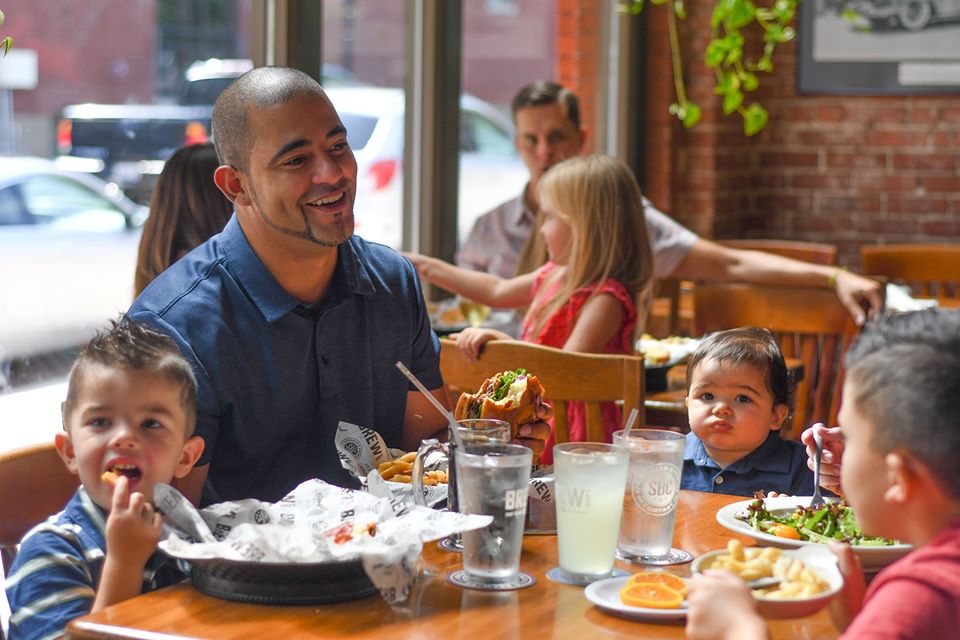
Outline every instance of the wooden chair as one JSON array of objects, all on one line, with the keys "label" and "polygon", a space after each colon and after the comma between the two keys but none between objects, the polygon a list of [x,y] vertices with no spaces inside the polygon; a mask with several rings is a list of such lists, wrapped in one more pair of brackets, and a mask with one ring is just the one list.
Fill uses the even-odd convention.
[{"label": "wooden chair", "polygon": [[575,353],[519,341],[497,340],[486,343],[477,361],[471,363],[454,341],[441,338],[441,371],[448,389],[454,394],[476,391],[484,380],[498,372],[522,367],[538,376],[554,409],[554,430],[557,443],[568,441],[569,433],[564,401],[586,401],[587,439],[593,441],[603,441],[603,435],[600,402],[622,400],[625,417],[635,407],[639,412],[638,425],[644,425],[644,371],[643,358],[636,356]]},{"label": "wooden chair", "polygon": [[[673,335],[685,335],[695,333],[694,308],[692,297],[692,292],[695,286],[691,281],[680,281],[676,278],[665,278],[658,283],[658,291],[647,322],[648,331],[656,336]],[[837,265],[837,246],[833,244],[773,239],[731,239],[715,241],[730,248],[761,251],[793,259],[820,265]]]},{"label": "wooden chair", "polygon": [[820,421],[836,425],[842,379],[842,356],[859,330],[851,316],[832,290],[826,288],[777,286],[725,283],[721,284],[698,284],[694,291],[697,332],[704,333],[744,326],[764,326],[774,333],[785,356],[800,359],[804,367],[804,378],[796,384],[795,407],[791,423],[795,437],[812,422]]},{"label": "wooden chair", "polygon": [[718,244],[738,249],[761,251],[793,259],[816,264],[829,266],[837,264],[837,246],[833,244],[773,239],[734,239],[730,240],[717,240]]},{"label": "wooden chair", "polygon": [[668,277],[657,281],[654,296],[644,328],[645,332],[661,338],[670,335],[679,335],[683,329],[681,322],[680,282],[678,278]]},{"label": "wooden chair", "polygon": [[936,298],[952,306],[960,305],[960,244],[949,245],[943,244],[893,244],[877,246],[861,246],[862,267],[865,274],[886,276],[890,281],[910,286],[914,296]]},{"label": "wooden chair", "polygon": [[0,454],[0,553],[5,575],[8,570],[20,539],[34,526],[63,509],[79,485],[78,477],[68,471],[51,443],[18,449]]}]

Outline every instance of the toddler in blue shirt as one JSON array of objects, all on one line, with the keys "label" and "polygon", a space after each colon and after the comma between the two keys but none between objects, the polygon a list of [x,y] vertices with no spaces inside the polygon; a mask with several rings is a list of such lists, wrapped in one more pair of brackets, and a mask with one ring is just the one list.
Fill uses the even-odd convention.
[{"label": "toddler in blue shirt", "polygon": [[773,336],[767,329],[744,327],[714,333],[706,337],[689,360],[687,371],[687,408],[691,432],[687,435],[681,488],[733,495],[751,496],[758,490],[794,495],[808,494],[812,491],[813,475],[806,465],[807,455],[801,442],[782,439],[779,432],[790,411],[792,390],[784,358]]}]

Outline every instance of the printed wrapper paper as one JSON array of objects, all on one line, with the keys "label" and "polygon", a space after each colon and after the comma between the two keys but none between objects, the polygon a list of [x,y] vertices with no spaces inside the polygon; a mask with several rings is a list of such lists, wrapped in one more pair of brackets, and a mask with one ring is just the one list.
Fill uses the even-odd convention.
[{"label": "printed wrapper paper", "polygon": [[[366,574],[388,602],[395,603],[406,601],[416,576],[416,562],[424,543],[456,533],[484,527],[492,521],[492,516],[458,514],[416,506],[399,499],[378,498],[366,492],[340,488],[317,479],[302,483],[276,504],[250,499],[212,505],[199,511],[177,490],[165,484],[156,484],[155,504],[164,515],[164,538],[159,547],[168,555],[188,561],[214,558],[254,562],[311,563],[361,558]],[[345,523],[361,526],[376,522],[376,535],[358,535],[344,543],[335,543],[328,532]]]},{"label": "printed wrapper paper", "polygon": [[[341,421],[338,426],[335,443],[343,467],[363,484],[372,495],[383,498],[399,498],[413,503],[412,484],[383,480],[378,471],[379,465],[403,456],[405,452],[398,449],[390,449],[377,431]],[[424,486],[424,496],[428,506],[434,506],[447,499],[448,487],[445,483],[432,486]],[[447,456],[437,450],[428,455],[424,460],[424,471],[447,470],[448,466]]]},{"label": "printed wrapper paper", "polygon": [[[377,470],[380,464],[398,458],[405,453],[401,450],[388,448],[380,434],[374,430],[340,421],[335,440],[342,466],[359,479],[372,495],[384,498],[397,498],[413,502],[411,484],[384,481]],[[553,467],[534,465],[531,474],[526,526],[529,530],[551,532],[556,531],[556,515],[553,494]],[[434,506],[447,498],[448,485],[424,486],[425,499],[428,505]],[[448,466],[447,455],[435,450],[424,460],[424,470],[446,470]]]}]

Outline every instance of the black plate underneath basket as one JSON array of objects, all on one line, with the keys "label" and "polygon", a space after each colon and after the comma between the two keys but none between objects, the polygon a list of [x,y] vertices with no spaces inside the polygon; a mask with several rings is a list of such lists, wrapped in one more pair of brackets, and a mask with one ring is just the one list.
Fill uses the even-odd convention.
[{"label": "black plate underneath basket", "polygon": [[191,562],[191,578],[196,588],[204,593],[230,600],[249,603],[283,605],[300,605],[329,603],[359,599],[376,593],[376,589],[367,576],[359,559],[335,562],[313,563],[262,563],[215,559],[195,561]]}]

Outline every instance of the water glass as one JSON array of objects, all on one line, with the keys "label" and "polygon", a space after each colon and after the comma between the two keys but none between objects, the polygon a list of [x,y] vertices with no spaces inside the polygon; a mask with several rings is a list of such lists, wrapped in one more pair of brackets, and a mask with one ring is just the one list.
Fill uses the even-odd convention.
[{"label": "water glass", "polygon": [[[449,459],[448,470],[448,491],[447,506],[450,511],[457,511],[457,488],[456,471],[454,463],[454,453],[456,449],[456,442],[451,432],[446,443],[439,443],[433,440],[424,441],[414,461],[412,472],[412,485],[415,504],[426,506],[422,484],[423,461],[424,457],[435,450],[441,450],[447,453]],[[511,432],[510,423],[495,419],[464,419],[457,421],[457,430],[461,440],[465,443],[509,443]],[[449,537],[449,546],[455,550],[460,548],[459,535],[455,534]]]},{"label": "water glass", "polygon": [[583,584],[610,576],[613,570],[615,552],[623,504],[623,498],[628,466],[628,455],[626,451],[610,444],[583,442],[558,444],[553,448],[554,457],[559,563],[560,574],[566,581]]},{"label": "water glass", "polygon": [[663,564],[687,561],[686,552],[675,550],[681,556],[671,559],[673,533],[682,471],[685,440],[683,435],[668,430],[652,429],[634,429],[627,433],[619,430],[613,434],[613,443],[629,453],[629,472],[623,498],[623,516],[621,520],[617,556],[628,562]]},{"label": "water glass", "polygon": [[506,583],[518,576],[533,450],[523,446],[498,443],[472,443],[468,441],[455,450],[458,502],[461,513],[492,515],[494,521],[486,527],[462,533],[463,561],[467,577],[478,585]]}]

